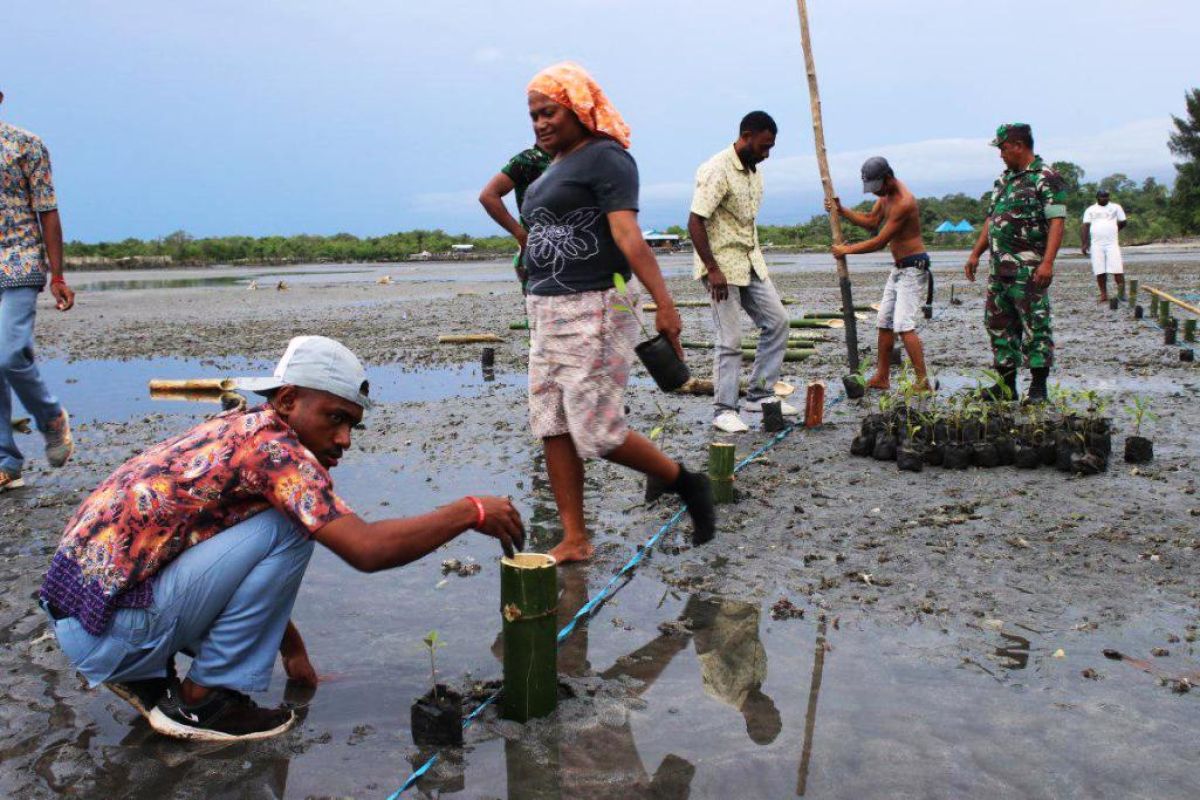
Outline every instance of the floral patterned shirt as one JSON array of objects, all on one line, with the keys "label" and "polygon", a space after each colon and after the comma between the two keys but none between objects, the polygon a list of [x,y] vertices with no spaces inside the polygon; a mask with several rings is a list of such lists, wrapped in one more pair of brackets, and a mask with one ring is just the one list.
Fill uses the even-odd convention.
[{"label": "floral patterned shirt", "polygon": [[[762,173],[746,168],[732,145],[703,163],[697,171],[691,212],[705,219],[705,227],[714,259],[731,286],[746,286],[750,285],[752,271],[762,280],[768,277],[767,265],[759,247],[756,220],[763,193]],[[694,277],[699,280],[707,275],[706,269],[697,252],[694,256]]]},{"label": "floral patterned shirt", "polygon": [[353,513],[335,493],[329,474],[274,409],[267,405],[224,413],[127,461],[86,499],[69,521],[42,588],[41,597],[64,614],[78,618],[85,631],[101,636],[117,607],[148,607],[152,601],[152,578],[182,552],[273,506],[311,535],[336,518]]},{"label": "floral patterned shirt", "polygon": [[24,287],[43,287],[48,270],[37,213],[54,210],[57,206],[48,151],[39,137],[0,121],[0,289]]}]

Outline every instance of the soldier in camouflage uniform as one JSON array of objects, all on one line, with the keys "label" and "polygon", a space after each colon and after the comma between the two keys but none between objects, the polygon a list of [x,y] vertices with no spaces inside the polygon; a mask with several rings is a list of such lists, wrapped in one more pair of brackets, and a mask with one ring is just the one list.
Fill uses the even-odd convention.
[{"label": "soldier in camouflage uniform", "polygon": [[994,184],[985,225],[964,267],[967,279],[974,282],[979,260],[985,250],[991,250],[986,303],[985,324],[993,350],[995,365],[1008,389],[1000,385],[991,388],[992,397],[1017,396],[1017,370],[1024,362],[1033,375],[1028,392],[1029,401],[1046,400],[1046,380],[1053,361],[1054,348],[1048,290],[1053,278],[1054,260],[1062,242],[1066,213],[1066,185],[1061,176],[1034,153],[1031,127],[1022,123],[1000,125],[991,146],[997,146],[1007,169]]}]

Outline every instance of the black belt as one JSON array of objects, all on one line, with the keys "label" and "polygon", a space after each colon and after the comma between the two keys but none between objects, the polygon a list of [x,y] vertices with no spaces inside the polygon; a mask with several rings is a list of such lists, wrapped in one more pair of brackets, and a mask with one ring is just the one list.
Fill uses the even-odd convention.
[{"label": "black belt", "polygon": [[54,621],[59,621],[70,616],[53,604],[48,602],[43,602],[42,606]]},{"label": "black belt", "polygon": [[926,302],[922,309],[923,315],[926,319],[931,319],[933,314],[934,278],[931,268],[931,258],[925,253],[908,256],[893,263],[896,269],[916,268],[925,270],[928,275],[927,293]]}]

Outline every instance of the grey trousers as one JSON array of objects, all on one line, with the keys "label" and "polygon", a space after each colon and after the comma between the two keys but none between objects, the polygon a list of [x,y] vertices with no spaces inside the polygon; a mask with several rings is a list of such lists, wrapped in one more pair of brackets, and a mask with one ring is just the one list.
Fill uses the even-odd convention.
[{"label": "grey trousers", "polygon": [[714,366],[714,417],[727,409],[738,410],[739,381],[742,359],[741,343],[742,331],[740,310],[744,309],[760,333],[747,394],[747,400],[757,400],[773,395],[774,385],[779,379],[789,334],[788,318],[781,300],[770,278],[761,281],[752,271],[750,285],[743,287],[730,285],[726,299],[719,302],[710,299],[715,331]]}]

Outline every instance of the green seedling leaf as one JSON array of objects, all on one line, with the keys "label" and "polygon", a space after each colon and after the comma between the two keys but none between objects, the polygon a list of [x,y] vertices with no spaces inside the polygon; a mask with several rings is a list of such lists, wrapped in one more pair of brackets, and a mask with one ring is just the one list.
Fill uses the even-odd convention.
[{"label": "green seedling leaf", "polygon": [[613,279],[614,285],[618,292],[623,295],[627,294],[627,288],[626,281],[620,273],[613,273]]},{"label": "green seedling leaf", "polygon": [[629,313],[632,313],[632,309],[622,304],[614,304],[613,307],[616,310]]}]

